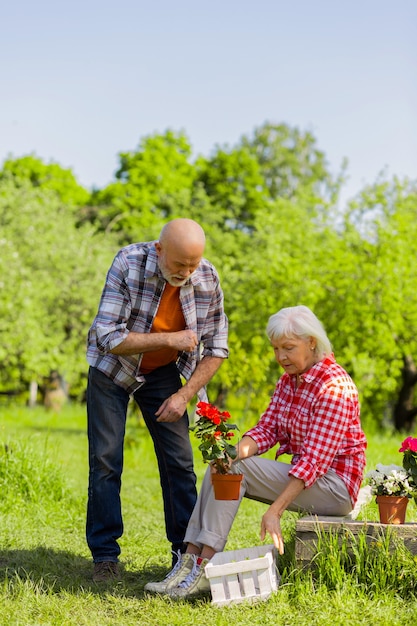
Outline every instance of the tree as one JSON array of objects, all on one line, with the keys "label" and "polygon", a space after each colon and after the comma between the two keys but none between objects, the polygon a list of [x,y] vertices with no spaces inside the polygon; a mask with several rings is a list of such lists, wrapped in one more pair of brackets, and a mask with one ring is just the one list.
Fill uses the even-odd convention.
[{"label": "tree", "polygon": [[253,136],[243,136],[241,140],[242,147],[247,148],[256,159],[258,163],[267,189],[272,199],[299,197],[302,190],[309,195],[311,202],[315,197],[314,206],[324,200],[328,202],[334,202],[343,179],[343,171],[336,180],[330,173],[324,152],[318,149],[315,137],[309,132],[301,132],[298,128],[283,124],[272,124],[267,122],[261,126],[254,129]]},{"label": "tree", "polygon": [[249,229],[253,227],[253,222],[258,211],[264,207],[268,197],[265,187],[265,182],[261,172],[259,164],[255,156],[250,153],[249,149],[241,147],[231,149],[218,148],[212,157],[207,159],[200,157],[196,162],[197,179],[215,210],[218,225],[223,229]]},{"label": "tree", "polygon": [[0,213],[1,237],[0,269],[2,297],[0,301],[0,385],[3,390],[23,390],[34,380],[41,382],[54,369],[64,375],[74,393],[81,392],[87,367],[85,356],[86,335],[98,304],[100,286],[104,280],[105,272],[116,249],[114,239],[94,235],[91,227],[76,228],[72,209],[63,205],[55,191],[42,189],[20,179],[18,186],[13,179],[3,178],[0,182]]},{"label": "tree", "polygon": [[195,176],[194,166],[189,163],[191,148],[185,135],[168,130],[164,134],[145,137],[140,143],[137,151],[120,153],[120,166],[116,174],[116,181],[93,194],[89,209],[82,214],[80,220],[94,222],[99,230],[112,231],[119,233],[119,243],[127,243],[152,237],[155,230],[159,231],[165,221],[188,210]]},{"label": "tree", "polygon": [[4,162],[2,171],[0,171],[0,182],[7,180],[11,180],[16,187],[25,187],[29,184],[33,187],[54,192],[61,201],[68,206],[81,206],[88,202],[90,194],[86,189],[79,184],[71,170],[62,168],[59,164],[55,163],[46,164],[39,158],[33,155],[26,156],[14,159],[10,158]]}]

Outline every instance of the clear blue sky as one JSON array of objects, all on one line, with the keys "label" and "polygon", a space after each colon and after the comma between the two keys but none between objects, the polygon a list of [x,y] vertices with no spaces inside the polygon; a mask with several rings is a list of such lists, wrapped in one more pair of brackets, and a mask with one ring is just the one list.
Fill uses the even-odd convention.
[{"label": "clear blue sky", "polygon": [[380,172],[417,179],[417,0],[118,0],[75,0],[65,3],[48,0],[15,0],[3,4],[0,15],[0,163],[8,156],[18,157],[30,153],[72,169],[82,185],[104,187],[112,178],[118,164],[118,152],[136,149],[142,137],[168,129],[185,130],[195,153],[209,154],[217,144],[235,144],[243,134],[249,134],[263,122],[284,123],[313,132],[333,171],[337,172],[344,156],[348,158],[349,181],[342,197],[350,198],[366,184],[374,182]]}]

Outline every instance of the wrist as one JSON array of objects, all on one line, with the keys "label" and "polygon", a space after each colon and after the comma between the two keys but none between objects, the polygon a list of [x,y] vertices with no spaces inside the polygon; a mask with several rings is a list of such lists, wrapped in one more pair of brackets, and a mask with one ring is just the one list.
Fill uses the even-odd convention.
[{"label": "wrist", "polygon": [[191,398],[189,398],[187,393],[185,389],[185,387],[183,387],[176,392],[179,398],[186,404],[190,401]]},{"label": "wrist", "polygon": [[282,508],[273,503],[270,507],[271,512],[276,516],[278,520],[282,517],[283,512]]}]

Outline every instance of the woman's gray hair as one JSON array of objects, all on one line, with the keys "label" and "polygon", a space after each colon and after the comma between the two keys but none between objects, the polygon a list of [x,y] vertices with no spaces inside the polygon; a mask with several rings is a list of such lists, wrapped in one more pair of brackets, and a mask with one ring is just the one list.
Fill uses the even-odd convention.
[{"label": "woman's gray hair", "polygon": [[270,317],[267,326],[266,332],[268,337],[271,342],[280,338],[294,336],[307,340],[312,336],[316,341],[316,354],[321,359],[332,352],[332,347],[322,324],[313,312],[307,307],[302,305],[291,307],[287,307],[282,309]]}]

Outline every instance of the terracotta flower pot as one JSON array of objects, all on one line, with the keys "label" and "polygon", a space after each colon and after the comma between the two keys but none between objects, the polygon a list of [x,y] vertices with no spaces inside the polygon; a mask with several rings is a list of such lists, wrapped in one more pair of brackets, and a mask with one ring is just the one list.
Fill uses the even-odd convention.
[{"label": "terracotta flower pot", "polygon": [[242,474],[225,474],[213,473],[211,476],[212,483],[214,491],[215,500],[238,500],[240,493],[240,486],[243,476]]},{"label": "terracotta flower pot", "polygon": [[377,496],[376,501],[379,508],[380,522],[384,524],[403,524],[405,521],[407,507],[409,499],[408,497],[396,496]]}]

